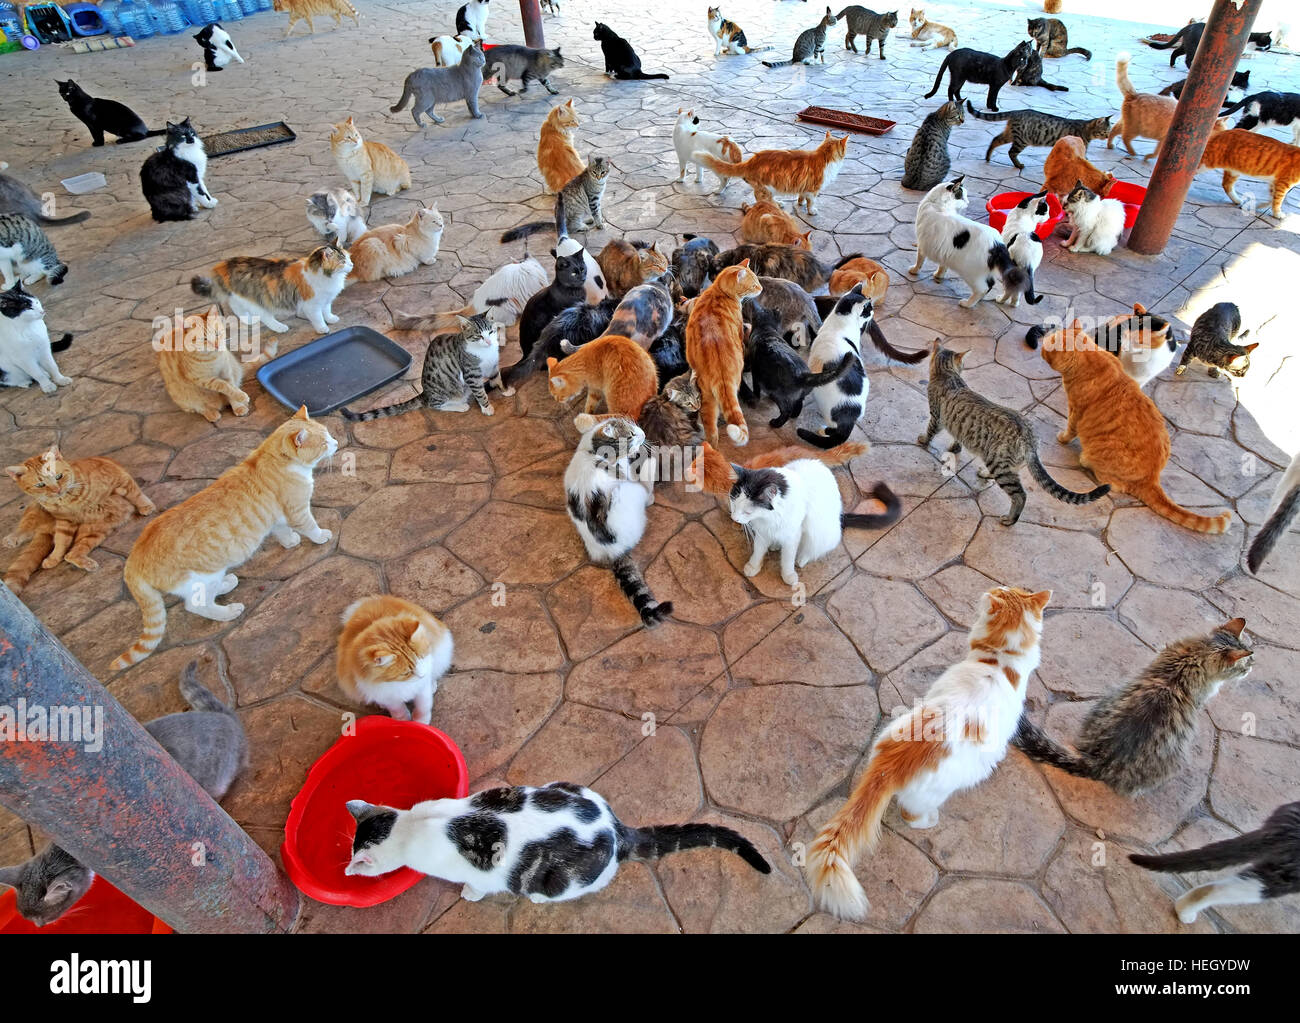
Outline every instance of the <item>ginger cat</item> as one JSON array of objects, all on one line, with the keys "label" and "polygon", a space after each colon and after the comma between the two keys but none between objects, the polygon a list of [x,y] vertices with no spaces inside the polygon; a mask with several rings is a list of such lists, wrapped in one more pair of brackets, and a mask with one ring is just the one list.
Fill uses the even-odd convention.
[{"label": "ginger cat", "polygon": [[351,118],[346,121],[334,126],[330,140],[332,152],[337,166],[348,182],[348,186],[363,206],[369,206],[373,192],[385,195],[393,195],[400,191],[411,187],[411,175],[409,166],[395,151],[382,143],[365,141]]},{"label": "ginger cat", "polygon": [[274,0],[273,9],[279,12],[287,11],[290,15],[285,37],[289,35],[299,20],[305,20],[310,34],[314,34],[313,16],[333,16],[336,28],[341,26],[341,18],[345,15],[351,18],[359,28],[358,11],[346,0]]},{"label": "ginger cat", "polygon": [[153,344],[158,355],[160,373],[169,396],[182,411],[198,413],[212,423],[218,423],[227,404],[236,417],[248,416],[251,407],[249,397],[241,388],[247,370],[258,366],[277,355],[278,341],[271,339],[256,359],[246,363],[227,346],[225,320],[215,304],[205,314],[186,317],[179,337],[172,322],[155,336]]},{"label": "ginger cat", "polygon": [[544,180],[546,192],[557,192],[583,172],[585,166],[573,143],[573,133],[580,123],[572,98],[565,103],[554,107],[546,117],[540,129],[537,153],[537,161]]},{"label": "ginger cat", "polygon": [[1282,218],[1281,207],[1289,190],[1300,181],[1300,148],[1265,135],[1242,129],[1229,129],[1210,136],[1201,159],[1201,169],[1223,169],[1223,190],[1231,201],[1240,205],[1242,201],[1235,191],[1236,180],[1243,175],[1271,180],[1271,213],[1276,218]]},{"label": "ginger cat", "polygon": [[685,352],[688,364],[695,373],[701,396],[699,420],[709,443],[716,447],[718,443],[718,423],[719,410],[726,416],[728,437],[738,446],[744,446],[749,441],[749,430],[737,398],[744,366],[743,300],[761,293],[762,285],[746,259],[718,273],[713,283],[694,300],[685,329]]},{"label": "ginger cat", "polygon": [[863,285],[863,293],[872,299],[874,311],[878,312],[889,285],[889,274],[882,265],[865,257],[857,257],[850,260],[832,272],[828,285],[828,294],[833,297],[839,297],[849,292],[859,283]]},{"label": "ginger cat", "polygon": [[[1113,126],[1107,139],[1107,149],[1113,148],[1114,138],[1119,135],[1130,155],[1138,155],[1130,142],[1133,138],[1142,137],[1156,140],[1157,144],[1153,152],[1143,157],[1144,162],[1159,155],[1178,103],[1172,96],[1138,93],[1128,78],[1127,68],[1131,58],[1128,53],[1120,53],[1116,61],[1116,80],[1123,97],[1120,120]],[[1215,122],[1212,132],[1218,132],[1227,128],[1230,122],[1226,117]]]},{"label": "ginger cat", "polygon": [[1159,477],[1170,455],[1171,444],[1164,418],[1153,401],[1142,392],[1140,385],[1125,372],[1120,360],[1098,346],[1076,319],[1071,327],[1058,330],[1042,338],[1042,358],[1061,375],[1068,402],[1067,427],[1056,438],[1063,445],[1079,437],[1081,450],[1079,464],[1100,482],[1110,484],[1113,490],[1131,495],[1146,504],[1153,511],[1183,527],[1200,532],[1219,534],[1228,530],[1232,515],[1203,516],[1178,506],[1165,494]]},{"label": "ginger cat", "polygon": [[740,231],[743,242],[757,244],[771,243],[791,245],[811,252],[811,231],[801,232],[799,222],[779,204],[770,200],[763,200],[750,204],[741,203],[742,219]]},{"label": "ginger cat", "polygon": [[[779,468],[797,460],[813,458],[830,467],[845,464],[870,450],[870,444],[863,442],[847,442],[833,449],[819,450],[802,445],[786,445],[754,457],[743,463],[743,468],[753,470],[765,468]],[[706,441],[701,446],[700,453],[691,464],[687,481],[700,486],[703,491],[724,496],[729,494],[736,479],[732,464],[726,457]]]},{"label": "ginger cat", "polygon": [[300,544],[302,532],[317,545],[330,541],[332,532],[319,527],[311,513],[312,469],[337,449],[337,443],[323,424],[310,419],[304,406],[273,431],[252,453],[196,494],[162,513],[145,527],[130,552],[124,570],[124,581],[143,614],[143,630],[137,641],[110,665],[115,672],[143,660],[160,644],[166,628],[165,594],[180,596],[189,612],[211,620],[227,622],[239,617],[244,604],[217,605],[215,598],[232,591],[239,581],[229,570],[249,560],[270,534],[287,550]]},{"label": "ginger cat", "polygon": [[405,275],[424,265],[432,265],[436,260],[445,221],[435,205],[417,209],[407,224],[390,224],[371,229],[354,243],[350,251],[353,262],[352,280],[365,282]]},{"label": "ginger cat", "polygon": [[[454,639],[444,624],[420,606],[395,596],[377,595],[356,601],[343,612],[344,626],[338,642],[336,666],[340,687],[353,701],[383,706],[393,718],[429,724],[438,681],[451,665]],[[407,702],[414,702],[414,714],[407,710]]]},{"label": "ginger cat", "polygon": [[11,549],[27,541],[27,546],[8,568],[3,581],[16,595],[24,588],[38,568],[52,569],[63,560],[90,573],[99,567],[89,555],[111,531],[130,519],[133,510],[145,517],[157,510],[126,469],[108,458],[96,457],[67,461],[56,444],[43,453],[5,470],[21,490],[35,501],[27,507],[14,531],[4,538],[4,545]]},{"label": "ginger cat", "polygon": [[1116,179],[1110,172],[1103,172],[1085,158],[1086,146],[1082,139],[1075,136],[1066,136],[1055,143],[1044,162],[1044,189],[1060,196],[1068,195],[1079,182],[1101,197],[1105,197]]},{"label": "ginger cat", "polygon": [[763,150],[737,163],[726,163],[707,153],[698,154],[701,161],[722,179],[723,188],[732,177],[739,177],[751,186],[757,199],[771,198],[773,194],[797,196],[796,208],[803,205],[809,215],[816,215],[815,198],[824,187],[835,182],[845,157],[848,135],[835,140],[828,130],[824,139],[815,150]]},{"label": "ginger cat", "polygon": [[609,296],[620,299],[630,290],[642,284],[657,280],[667,273],[669,268],[669,258],[660,250],[658,242],[651,244],[613,240],[606,244],[597,257],[597,262],[604,275]]},{"label": "ginger cat", "polygon": [[647,402],[658,393],[657,369],[649,353],[629,337],[607,333],[573,350],[565,341],[561,348],[572,353],[562,360],[547,358],[548,388],[553,399],[563,402],[575,397],[586,387],[585,413],[594,413],[603,396],[609,413],[596,419],[622,416],[637,422]]}]

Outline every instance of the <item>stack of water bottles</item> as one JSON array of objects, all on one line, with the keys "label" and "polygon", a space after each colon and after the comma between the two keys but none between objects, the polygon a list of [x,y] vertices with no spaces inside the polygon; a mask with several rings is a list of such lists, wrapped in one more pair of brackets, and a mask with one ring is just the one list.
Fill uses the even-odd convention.
[{"label": "stack of water bottles", "polygon": [[[273,9],[273,0],[103,0],[99,7],[108,32],[113,35],[127,35],[138,40],[161,34],[175,34],[185,31],[188,26],[202,27],[215,22],[231,22],[259,12]],[[18,28],[16,11],[10,0],[0,0],[0,28],[7,29],[7,20],[14,21],[14,40],[22,33]]]},{"label": "stack of water bottles", "polygon": [[7,40],[12,43],[18,43],[24,33],[20,23],[18,14],[15,5],[7,0],[0,0],[0,28],[4,33]]}]

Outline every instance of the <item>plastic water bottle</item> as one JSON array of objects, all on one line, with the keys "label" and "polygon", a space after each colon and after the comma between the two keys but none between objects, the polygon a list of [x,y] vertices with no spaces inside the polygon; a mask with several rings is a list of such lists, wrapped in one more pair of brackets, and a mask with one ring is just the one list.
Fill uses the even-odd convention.
[{"label": "plastic water bottle", "polygon": [[114,0],[104,0],[98,5],[101,18],[108,34],[112,36],[118,36],[124,34],[118,15],[118,3]]},{"label": "plastic water bottle", "polygon": [[184,31],[187,25],[185,17],[175,0],[151,0],[152,11],[158,31],[164,34],[177,34]]},{"label": "plastic water bottle", "polygon": [[8,41],[18,42],[24,33],[20,25],[16,9],[13,3],[8,0],[0,0],[0,30],[3,30]]},{"label": "plastic water bottle", "polygon": [[239,5],[238,0],[216,0],[213,5],[217,20],[224,23],[241,20],[244,16],[243,12]]},{"label": "plastic water bottle", "polygon": [[258,8],[259,12],[269,11],[273,9],[273,0],[258,0]]},{"label": "plastic water bottle", "polygon": [[211,0],[182,0],[182,7],[191,24],[197,27],[203,27],[218,20]]},{"label": "plastic water bottle", "polygon": [[259,12],[258,0],[239,0],[239,5],[244,16],[251,16]]},{"label": "plastic water bottle", "polygon": [[133,38],[138,40],[150,38],[156,34],[152,18],[143,3],[139,3],[134,0],[122,0],[118,16],[124,32]]}]

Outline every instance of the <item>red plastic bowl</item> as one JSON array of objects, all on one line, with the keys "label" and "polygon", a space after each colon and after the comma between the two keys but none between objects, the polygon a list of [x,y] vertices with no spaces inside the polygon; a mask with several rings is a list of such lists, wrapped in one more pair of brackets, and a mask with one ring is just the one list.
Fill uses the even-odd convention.
[{"label": "red plastic bowl", "polygon": [[[1020,201],[1035,193],[1017,192],[997,194],[986,203],[990,227],[1000,232],[1005,224],[1008,211],[1016,206]],[[1037,227],[1035,233],[1042,241],[1049,238],[1064,215],[1063,209],[1057,196],[1049,192],[1046,196],[1049,208],[1049,217]]]},{"label": "red plastic bowl", "polygon": [[37,927],[18,914],[15,890],[7,889],[0,897],[0,934],[56,934],[67,935],[98,934],[171,934],[173,929],[137,904],[97,874],[88,892],[58,920],[44,927]]},{"label": "red plastic bowl", "polygon": [[289,877],[303,893],[326,904],[365,908],[385,902],[414,886],[424,875],[407,868],[377,877],[348,876],[343,872],[350,860],[355,823],[344,804],[353,799],[405,809],[425,800],[464,797],[468,794],[468,773],[464,757],[451,739],[437,728],[410,721],[397,721],[382,715],[369,715],[357,721],[354,735],[344,735],[314,764],[300,793],[293,799],[280,854]]},{"label": "red plastic bowl", "polygon": [[1116,180],[1107,192],[1105,197],[1118,200],[1124,204],[1125,210],[1125,227],[1130,228],[1134,225],[1147,191],[1145,187],[1129,182]]}]

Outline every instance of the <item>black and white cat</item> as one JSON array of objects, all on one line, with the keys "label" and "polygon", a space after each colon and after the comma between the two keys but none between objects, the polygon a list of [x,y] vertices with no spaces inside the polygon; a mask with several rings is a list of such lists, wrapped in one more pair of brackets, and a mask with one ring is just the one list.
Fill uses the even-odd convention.
[{"label": "black and white cat", "polygon": [[146,160],[140,172],[143,193],[150,206],[153,217],[158,222],[190,220],[199,207],[211,208],[219,204],[205,186],[207,158],[203,143],[188,118],[178,124],[167,122],[165,144]]},{"label": "black and white cat", "polygon": [[833,310],[825,318],[810,347],[809,366],[814,373],[838,365],[846,353],[853,356],[854,362],[833,381],[816,387],[812,393],[826,425],[819,433],[800,428],[796,431],[802,439],[820,448],[829,449],[845,442],[865,410],[869,384],[861,356],[861,337],[873,320],[873,301],[865,296],[860,283],[838,300]]},{"label": "black and white cat", "polygon": [[44,310],[38,299],[25,291],[20,280],[13,287],[0,293],[0,384],[5,386],[24,387],[35,381],[45,393],[54,393],[57,385],[68,385],[74,382],[61,373],[51,352],[69,349],[73,335],[66,334],[57,342],[51,343],[44,319]]},{"label": "black and white cat", "polygon": [[204,52],[206,70],[215,72],[222,70],[232,62],[244,63],[244,60],[235,47],[230,36],[219,23],[211,23],[193,36]]},{"label": "black and white cat", "polygon": [[1227,115],[1245,106],[1246,111],[1235,127],[1251,131],[1261,125],[1288,128],[1292,131],[1294,145],[1300,146],[1300,93],[1267,91],[1250,95],[1233,105],[1226,107],[1221,113]]},{"label": "black and white cat", "polygon": [[527,896],[534,904],[567,901],[601,890],[611,882],[623,860],[650,860],[692,848],[719,848],[735,853],[761,874],[770,874],[771,867],[748,839],[728,828],[700,823],[630,828],[619,821],[604,798],[590,789],[572,783],[556,782],[538,788],[525,786],[485,790],[467,798],[430,800],[403,810],[352,800],[346,806],[357,822],[352,858],[344,872],[349,875],[376,876],[406,867],[462,886],[461,897],[470,902],[501,893]]},{"label": "black and white cat", "polygon": [[489,0],[470,0],[458,9],[455,16],[456,36],[466,36],[470,39],[481,44],[485,40],[486,25],[489,12]]}]

